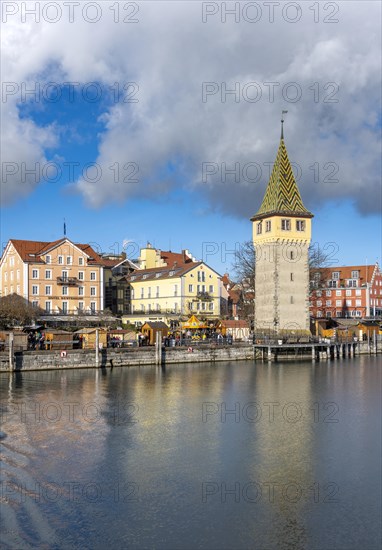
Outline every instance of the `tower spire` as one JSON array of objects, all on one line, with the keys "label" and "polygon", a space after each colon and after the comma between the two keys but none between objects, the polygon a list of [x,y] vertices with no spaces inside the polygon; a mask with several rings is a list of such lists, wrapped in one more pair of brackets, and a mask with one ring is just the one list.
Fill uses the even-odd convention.
[{"label": "tower spire", "polygon": [[283,132],[284,114],[287,114],[288,111],[284,110],[282,110],[281,125],[281,139],[285,139],[284,138]]},{"label": "tower spire", "polygon": [[307,217],[313,217],[313,215],[307,210],[303,204],[288,155],[283,134],[283,129],[284,115],[288,111],[282,111],[281,128],[281,138],[277,154],[270,177],[260,208],[257,213],[251,219],[252,221],[272,215],[295,215]]}]

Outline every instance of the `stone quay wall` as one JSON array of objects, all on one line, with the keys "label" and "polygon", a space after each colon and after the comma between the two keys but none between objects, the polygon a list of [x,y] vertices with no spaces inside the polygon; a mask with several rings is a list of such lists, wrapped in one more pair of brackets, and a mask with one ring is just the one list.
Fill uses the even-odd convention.
[{"label": "stone quay wall", "polygon": [[[14,371],[46,370],[82,368],[96,368],[96,354],[94,350],[70,350],[63,353],[59,351],[32,351],[14,352]],[[213,346],[205,345],[193,348],[190,352],[188,348],[162,348],[162,364],[169,364],[225,361],[248,360],[254,360],[254,354],[253,345],[248,345]],[[143,348],[121,349],[108,348],[100,350],[98,367],[111,367],[156,365],[156,352],[155,347],[141,347]],[[9,357],[7,353],[0,353],[0,372],[9,371]]]},{"label": "stone quay wall", "polygon": [[[63,355],[61,351],[26,351],[14,353],[14,371],[57,370],[79,368],[97,368],[95,350],[67,350]],[[208,362],[254,360],[256,356],[252,344],[240,345],[220,345],[216,346],[206,345],[195,347],[190,352],[188,348],[178,347],[162,348],[162,364],[174,364]],[[155,365],[157,361],[155,347],[144,347],[142,348],[121,349],[109,348],[100,350],[98,367],[112,367]],[[364,341],[355,345],[355,355],[362,355],[382,353],[382,342],[378,342],[377,347]],[[0,372],[9,372],[9,354],[5,352],[0,352]],[[309,359],[310,355],[297,357],[292,355],[288,357],[280,357],[280,361],[302,359]]]}]

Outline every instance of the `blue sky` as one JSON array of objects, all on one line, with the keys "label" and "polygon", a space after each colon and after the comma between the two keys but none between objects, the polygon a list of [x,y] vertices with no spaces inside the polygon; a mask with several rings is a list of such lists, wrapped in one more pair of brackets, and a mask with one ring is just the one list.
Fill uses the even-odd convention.
[{"label": "blue sky", "polygon": [[[58,23],[23,21],[17,15],[10,17],[4,26],[2,63],[8,92],[1,105],[3,122],[2,136],[3,168],[1,191],[1,239],[3,247],[10,237],[52,241],[62,236],[65,217],[68,237],[77,242],[91,242],[99,251],[126,250],[134,258],[147,241],[162,249],[188,249],[199,259],[203,259],[221,273],[232,271],[233,249],[252,237],[250,217],[258,210],[268,178],[267,164],[273,162],[278,148],[281,109],[288,110],[285,126],[285,139],[290,158],[302,171],[298,182],[305,205],[314,213],[313,240],[332,253],[333,265],[381,261],[381,171],[380,34],[378,3],[369,3],[369,11],[354,3],[339,3],[338,24],[330,26],[321,21],[314,24],[302,10],[303,21],[293,26],[281,19],[260,21],[255,33],[243,18],[223,24],[219,15],[203,24],[199,3],[152,3],[140,3],[139,23],[127,29],[104,19],[92,27],[79,19],[70,24],[63,16]],[[38,162],[45,171],[50,162],[63,171],[54,182],[28,174],[22,179],[23,166],[31,169]],[[239,166],[238,179],[228,174],[224,182],[223,167]],[[82,171],[90,163],[97,163],[103,173],[94,179],[94,170]],[[301,91],[298,102],[280,90]],[[266,39],[273,45],[259,55],[259,49]],[[361,24],[366,31],[355,39],[354,31]],[[270,98],[268,82],[274,82],[275,99]],[[41,92],[23,95],[23,85]],[[262,92],[259,101],[250,100],[257,89]],[[223,96],[224,89],[235,88],[237,93]],[[202,99],[208,82],[212,94]],[[207,164],[214,174],[202,172]],[[78,82],[72,90],[65,82]],[[254,176],[253,165],[262,170]],[[120,94],[113,95],[118,81]],[[16,64],[17,52],[24,52]],[[18,168],[12,175],[10,165]]]}]

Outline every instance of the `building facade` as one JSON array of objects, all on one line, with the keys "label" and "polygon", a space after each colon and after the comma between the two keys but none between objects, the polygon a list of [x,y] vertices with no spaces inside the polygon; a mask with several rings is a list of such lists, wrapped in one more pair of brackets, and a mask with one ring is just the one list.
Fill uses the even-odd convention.
[{"label": "building facade", "polygon": [[0,261],[0,288],[1,296],[6,296],[14,293],[23,297],[35,306],[40,308],[48,314],[95,314],[104,310],[104,290],[103,265],[102,258],[87,244],[72,243],[67,237],[53,242],[47,242],[20,240],[11,239],[6,246]]},{"label": "building facade", "polygon": [[253,240],[256,252],[255,293],[255,310],[254,329],[261,332],[286,333],[297,331],[309,333],[310,326],[309,309],[309,269],[308,254],[311,237],[311,220],[313,216],[304,206],[296,183],[285,145],[282,128],[278,152],[260,209],[251,219],[253,223]]},{"label": "building facade", "polygon": [[102,254],[101,256],[104,268],[104,307],[113,314],[120,316],[130,312],[131,298],[131,288],[125,277],[138,268],[134,263],[127,259],[126,254],[123,253],[119,255]]},{"label": "building facade", "polygon": [[221,276],[215,271],[203,262],[198,262],[186,251],[179,253],[166,252],[155,249],[149,246],[141,251],[141,255],[137,262],[140,268],[125,278],[130,285],[131,307],[129,315],[123,317],[124,322],[130,322],[136,324],[142,324],[147,321],[163,321],[167,323],[195,314],[212,319],[220,317],[221,293]]},{"label": "building facade", "polygon": [[354,266],[339,266],[328,268],[317,269],[311,282],[310,314],[313,318],[347,318],[382,317],[382,276],[380,266],[376,262],[374,265]]}]

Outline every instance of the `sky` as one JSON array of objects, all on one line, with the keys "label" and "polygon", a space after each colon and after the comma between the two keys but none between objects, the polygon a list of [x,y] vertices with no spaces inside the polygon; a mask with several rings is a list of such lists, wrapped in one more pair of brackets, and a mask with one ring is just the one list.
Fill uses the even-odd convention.
[{"label": "sky", "polygon": [[54,241],[63,236],[65,219],[67,235],[74,242],[91,243],[98,252],[126,252],[133,259],[148,242],[163,250],[189,249],[197,259],[202,259],[221,274],[232,271],[234,251],[252,235],[250,217],[258,211],[279,144],[281,111],[285,110],[284,138],[305,206],[314,214],[312,241],[327,251],[333,265],[359,265],[382,260],[381,239],[382,188],[381,183],[381,5],[378,1],[312,2],[103,2],[2,2],[1,199],[0,235],[3,248],[10,238]]}]

